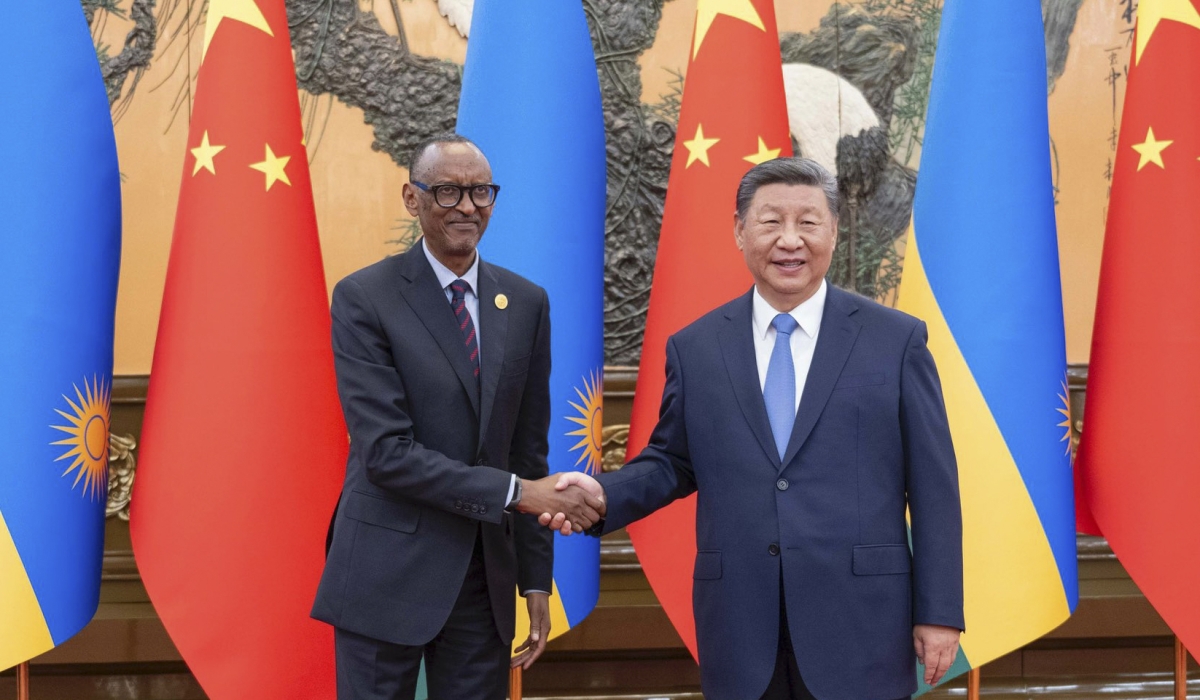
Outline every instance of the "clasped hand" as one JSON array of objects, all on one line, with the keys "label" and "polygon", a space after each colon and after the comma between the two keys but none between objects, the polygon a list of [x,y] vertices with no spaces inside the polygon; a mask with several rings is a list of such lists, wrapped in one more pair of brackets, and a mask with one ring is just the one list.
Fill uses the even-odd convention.
[{"label": "clasped hand", "polygon": [[540,524],[550,527],[564,535],[585,531],[600,521],[606,513],[606,505],[602,487],[594,479],[580,472],[567,472],[560,475],[553,475],[539,480],[522,482],[522,498],[517,508],[520,512],[538,515]]}]

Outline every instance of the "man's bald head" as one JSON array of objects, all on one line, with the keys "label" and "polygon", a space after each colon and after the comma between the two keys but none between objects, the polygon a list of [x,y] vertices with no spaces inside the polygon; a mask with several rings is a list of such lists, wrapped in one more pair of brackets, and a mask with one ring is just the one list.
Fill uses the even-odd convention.
[{"label": "man's bald head", "polygon": [[464,144],[474,149],[482,155],[482,151],[477,144],[466,137],[458,134],[449,133],[432,137],[421,142],[412,150],[408,165],[411,180],[424,181],[427,177],[427,170],[429,152],[435,146],[443,144]]}]

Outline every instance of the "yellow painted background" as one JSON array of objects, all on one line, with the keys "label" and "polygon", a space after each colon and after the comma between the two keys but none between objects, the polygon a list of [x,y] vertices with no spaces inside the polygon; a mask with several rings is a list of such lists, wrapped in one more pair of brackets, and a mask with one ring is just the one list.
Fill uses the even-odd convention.
[{"label": "yellow painted background", "polygon": [[[115,126],[123,183],[124,242],[117,312],[115,370],[116,374],[149,373],[187,137],[186,74],[198,65],[201,34],[188,43],[186,30],[172,39],[169,29],[202,21],[202,2],[195,2],[190,16],[160,20],[160,35],[154,61]],[[1126,65],[1128,53],[1120,0],[1085,0],[1080,10],[1065,71],[1050,99],[1051,131],[1057,150],[1058,213],[1069,362],[1087,361],[1108,187],[1104,172],[1114,153],[1108,139],[1118,119],[1125,80],[1108,83],[1114,47],[1117,71]],[[360,112],[326,96],[319,98],[301,92],[303,108],[322,127],[307,135],[314,195],[329,288],[345,274],[401,249],[388,241],[399,234],[392,230],[407,218],[398,193],[408,174],[385,154],[371,150],[373,135]],[[641,57],[644,101],[654,101],[669,90],[670,70],[685,71],[696,0],[671,0],[665,4],[655,45]],[[439,13],[436,0],[413,0],[397,2],[413,53],[464,62],[466,42]],[[831,0],[776,0],[779,30],[810,32],[829,9]],[[111,16],[94,28],[100,41],[119,50],[130,24]],[[396,32],[390,3],[384,0],[359,0],[360,7],[373,9],[386,31]],[[1021,255],[997,240],[997,255]],[[1014,225],[1019,225],[1020,213],[1014,211]]]}]

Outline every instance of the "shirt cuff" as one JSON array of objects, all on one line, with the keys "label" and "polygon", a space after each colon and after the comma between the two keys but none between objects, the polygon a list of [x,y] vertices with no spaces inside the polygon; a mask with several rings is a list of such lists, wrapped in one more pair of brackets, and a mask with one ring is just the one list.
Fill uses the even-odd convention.
[{"label": "shirt cuff", "polygon": [[535,593],[539,593],[547,595],[551,595],[550,592],[534,589],[530,589],[525,591],[521,596],[526,597],[530,594]]},{"label": "shirt cuff", "polygon": [[511,503],[516,488],[517,476],[513,474],[510,481],[510,484],[506,498],[504,508],[508,508]]}]

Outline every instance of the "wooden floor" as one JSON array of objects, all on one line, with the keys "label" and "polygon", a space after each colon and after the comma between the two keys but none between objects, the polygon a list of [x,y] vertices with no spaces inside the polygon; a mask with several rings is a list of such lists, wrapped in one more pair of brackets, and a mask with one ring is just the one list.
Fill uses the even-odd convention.
[{"label": "wooden floor", "polygon": [[[31,700],[71,699],[76,700],[206,700],[206,696],[182,664],[144,664],[126,667],[107,666],[83,667],[40,666],[31,681]],[[1147,674],[1109,674],[1018,679],[985,676],[981,695],[991,700],[1084,700],[1171,700],[1174,696],[1173,677],[1168,673]],[[653,664],[627,678],[627,682],[644,684],[646,690],[628,689],[619,691],[585,687],[550,692],[534,683],[524,696],[526,700],[700,700],[704,697],[696,688],[660,688]],[[965,681],[960,679],[923,697],[933,700],[966,697]],[[13,673],[0,674],[0,700],[16,700],[16,683]],[[1189,681],[1189,697],[1200,698],[1200,674],[1193,673]],[[598,679],[585,676],[576,679],[581,686]],[[537,678],[535,671],[528,678]]]}]

